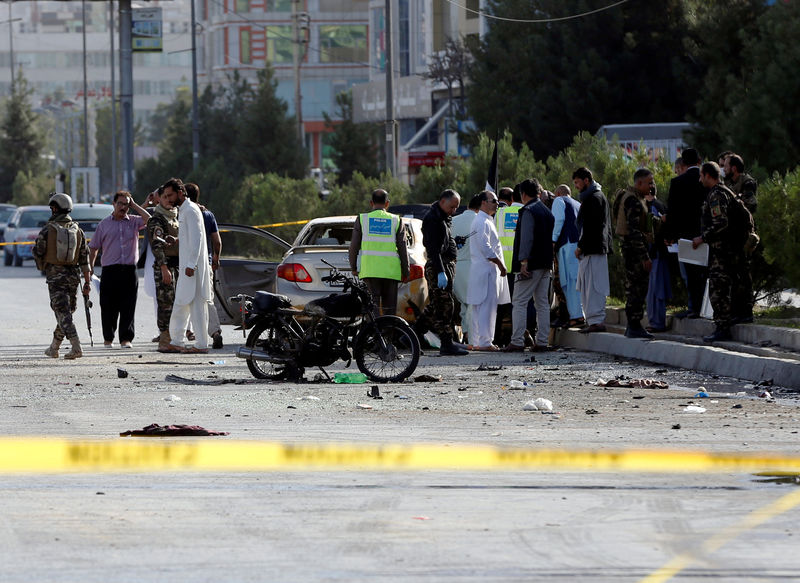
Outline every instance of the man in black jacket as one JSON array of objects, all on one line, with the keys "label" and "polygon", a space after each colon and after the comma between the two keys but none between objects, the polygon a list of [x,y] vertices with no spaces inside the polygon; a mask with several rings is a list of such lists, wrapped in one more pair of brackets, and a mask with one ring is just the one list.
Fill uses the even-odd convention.
[{"label": "man in black jacket", "polygon": [[587,327],[580,331],[586,333],[605,331],[605,313],[606,299],[610,292],[607,257],[612,251],[612,236],[609,204],[598,183],[594,181],[592,173],[588,168],[582,167],[573,172],[573,184],[578,192],[581,205],[577,218],[578,227],[581,233],[575,253],[579,260],[579,266],[577,286],[581,294],[581,301]]},{"label": "man in black jacket", "polygon": [[[688,168],[684,173],[671,180],[667,201],[667,216],[665,224],[665,237],[668,243],[673,243],[682,238],[691,240],[700,235],[702,210],[706,198],[707,190],[700,181],[700,158],[695,148],[685,148],[682,153],[683,162]],[[686,284],[688,297],[688,318],[698,318],[701,310],[706,283],[707,267],[685,263],[680,263],[681,274]]]},{"label": "man in black jacket", "polygon": [[451,219],[458,209],[460,202],[460,195],[452,189],[446,189],[441,193],[438,201],[432,204],[422,223],[423,242],[427,255],[427,261],[425,265],[425,276],[428,288],[429,298],[428,303],[414,328],[419,337],[429,328],[439,336],[441,342],[440,355],[465,355],[469,352],[453,340],[453,324],[454,302],[452,293],[457,253],[457,247],[451,232]]}]

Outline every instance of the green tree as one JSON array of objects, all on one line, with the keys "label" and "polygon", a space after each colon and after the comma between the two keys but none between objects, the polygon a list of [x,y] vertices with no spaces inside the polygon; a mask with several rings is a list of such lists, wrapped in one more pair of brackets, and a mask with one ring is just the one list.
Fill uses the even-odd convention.
[{"label": "green tree", "polygon": [[[474,60],[467,89],[468,108],[479,129],[489,134],[507,128],[517,144],[524,142],[540,157],[554,155],[566,146],[579,131],[596,131],[601,125],[609,123],[639,123],[683,120],[696,96],[698,85],[691,60],[684,56],[691,17],[687,0],[664,0],[656,11],[648,2],[631,2],[581,18],[547,23],[525,23],[492,20],[486,36],[470,45]],[[551,19],[588,11],[597,5],[586,0],[568,3],[558,0],[490,0],[487,9],[493,15],[514,19]]]},{"label": "green tree", "polygon": [[335,121],[327,112],[323,112],[326,128],[331,131],[328,138],[328,143],[333,150],[332,159],[338,171],[337,180],[338,184],[346,184],[351,181],[355,172],[360,172],[363,176],[374,177],[379,176],[378,159],[381,128],[379,124],[369,123],[354,123],[353,118],[353,111],[352,92],[348,91],[340,93],[336,96],[336,108],[335,115],[340,121]]},{"label": "green tree", "polygon": [[275,172],[295,178],[301,178],[305,176],[308,164],[305,149],[296,136],[296,125],[293,116],[289,116],[287,103],[276,95],[277,82],[270,66],[258,72],[258,83],[246,107],[237,130],[237,145],[236,154],[243,161],[246,173],[257,172]]},{"label": "green tree", "polygon": [[708,159],[716,160],[716,155],[723,150],[735,148],[732,126],[741,124],[742,120],[735,116],[735,112],[747,94],[753,67],[746,59],[745,48],[751,39],[759,38],[758,19],[767,9],[764,0],[708,0],[696,3],[696,19],[690,33],[690,41],[698,66],[698,77],[702,79],[702,85],[688,117],[694,125],[688,137],[690,142]]},{"label": "green tree", "polygon": [[11,95],[5,105],[5,111],[0,127],[0,202],[11,200],[14,181],[19,173],[29,176],[37,176],[43,169],[42,155],[44,146],[44,139],[37,125],[38,117],[33,111],[29,102],[32,91],[28,86],[27,81],[20,73],[16,78]]}]

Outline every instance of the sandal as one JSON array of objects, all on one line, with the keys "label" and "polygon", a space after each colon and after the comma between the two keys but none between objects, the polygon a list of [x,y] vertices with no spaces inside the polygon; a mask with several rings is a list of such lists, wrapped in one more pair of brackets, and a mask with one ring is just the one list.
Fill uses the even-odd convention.
[{"label": "sandal", "polygon": [[165,346],[159,346],[158,352],[163,353],[186,353],[187,349],[173,344],[169,344]]}]

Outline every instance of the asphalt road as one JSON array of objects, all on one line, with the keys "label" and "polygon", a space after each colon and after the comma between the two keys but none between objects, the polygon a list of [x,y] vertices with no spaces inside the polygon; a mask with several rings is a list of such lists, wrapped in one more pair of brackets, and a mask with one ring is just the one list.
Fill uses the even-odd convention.
[{"label": "asphalt road", "polygon": [[[642,474],[587,471],[346,471],[231,473],[176,472],[60,475],[7,475],[0,467],[0,581],[353,581],[788,581],[800,578],[797,532],[800,497],[798,484],[745,473],[685,474]],[[753,398],[743,382],[574,351],[561,351],[535,356],[473,354],[462,358],[422,357],[417,373],[441,376],[443,381],[381,385],[382,401],[367,399],[365,386],[315,383],[205,386],[165,381],[168,373],[192,379],[250,379],[246,367],[231,352],[241,338],[231,327],[224,330],[226,348],[203,356],[159,355],[149,340],[156,331],[151,299],[140,293],[134,350],[86,348],[86,357],[70,362],[43,357],[53,325],[43,278],[29,266],[0,268],[0,436],[69,437],[116,441],[120,432],[154,423],[191,423],[232,434],[207,440],[252,439],[291,442],[485,444],[502,447],[619,449],[632,447],[694,449],[748,453],[763,451],[798,455],[798,403]],[[667,381],[670,389],[603,388],[588,383],[618,375]],[[555,416],[521,410],[525,401],[541,396],[554,401]],[[693,400],[707,409],[702,415],[683,412],[700,385],[713,392],[713,399]],[[525,391],[508,391],[510,379],[538,381]],[[98,306],[94,307],[95,339],[101,341]],[[76,313],[81,339],[87,339],[81,311]],[[477,370],[481,364],[504,367],[496,371]],[[118,379],[118,367],[130,374]]]}]

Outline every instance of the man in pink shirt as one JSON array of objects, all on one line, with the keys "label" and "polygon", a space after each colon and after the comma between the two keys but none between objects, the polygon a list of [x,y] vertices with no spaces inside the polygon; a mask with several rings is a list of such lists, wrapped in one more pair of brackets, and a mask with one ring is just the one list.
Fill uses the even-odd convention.
[{"label": "man in pink shirt", "polygon": [[[128,191],[118,191],[114,196],[114,205],[112,214],[99,223],[96,231],[89,244],[90,252],[89,265],[93,269],[98,252],[102,250],[101,262],[102,268],[100,291],[101,318],[105,347],[111,347],[118,325],[120,346],[124,348],[131,348],[131,342],[134,337],[134,318],[138,286],[136,267],[139,255],[138,244],[139,231],[144,229],[150,217],[149,213],[136,203]],[[139,216],[130,216],[128,212],[131,207]]]}]

